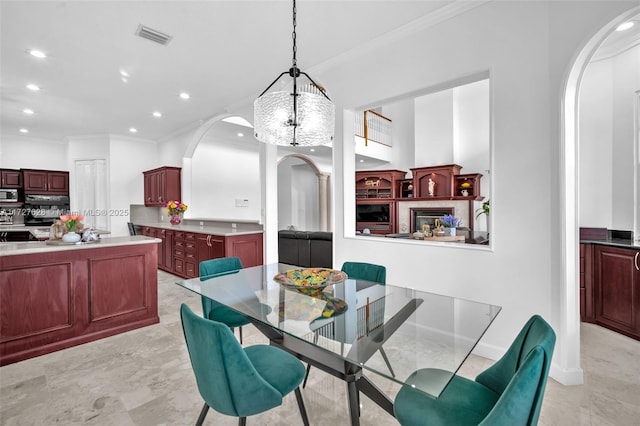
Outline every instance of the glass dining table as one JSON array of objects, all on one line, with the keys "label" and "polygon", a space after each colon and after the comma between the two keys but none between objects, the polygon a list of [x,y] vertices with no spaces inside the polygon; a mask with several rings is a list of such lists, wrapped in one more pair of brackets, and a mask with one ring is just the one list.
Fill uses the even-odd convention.
[{"label": "glass dining table", "polygon": [[[308,294],[282,285],[274,280],[274,276],[298,267],[284,264],[268,264],[209,277],[200,277],[177,282],[179,286],[225,305],[242,314],[269,339],[271,345],[284,349],[310,365],[345,381],[347,385],[348,402],[352,425],[359,425],[359,393],[365,395],[393,416],[393,401],[369,379],[371,373],[404,385],[411,386],[435,398],[439,396],[501,310],[499,306],[416,290],[408,286],[386,285],[348,278],[317,293]],[[413,372],[423,368],[436,368],[446,371],[440,381],[424,383],[411,378]]]}]

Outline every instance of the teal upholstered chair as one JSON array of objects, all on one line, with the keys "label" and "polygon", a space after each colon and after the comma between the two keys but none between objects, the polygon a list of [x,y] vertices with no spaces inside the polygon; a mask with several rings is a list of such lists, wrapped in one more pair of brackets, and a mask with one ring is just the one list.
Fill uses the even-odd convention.
[{"label": "teal upholstered chair", "polygon": [[[240,344],[242,342],[242,326],[249,324],[249,322],[245,316],[221,304],[206,297],[202,296],[203,316],[208,319],[223,323],[232,329],[239,327]],[[210,277],[227,273],[243,269],[241,261],[238,257],[226,257],[224,258],[218,258],[204,261],[199,264],[199,269],[200,277]]]},{"label": "teal upholstered chair", "polygon": [[[374,282],[382,284],[386,284],[386,266],[362,262],[344,262],[341,270],[346,273],[349,278]],[[381,346],[380,352],[391,374],[395,377],[393,370],[387,356],[382,347]],[[303,384],[303,388],[306,387],[307,381],[311,366],[307,365],[307,370]],[[315,334],[313,339],[317,340],[317,334]]]},{"label": "teal upholstered chair", "polygon": [[[492,366],[476,377],[475,381],[455,375],[437,400],[409,386],[403,386],[396,396],[394,404],[394,414],[401,425],[479,425],[486,426],[537,425],[555,343],[555,334],[551,327],[538,315],[534,315],[525,325],[505,355]],[[451,373],[436,369],[423,369],[412,373],[414,379],[427,381],[440,378]]]},{"label": "teal upholstered chair", "polygon": [[299,386],[306,372],[302,362],[292,355],[279,348],[266,345],[256,345],[244,348],[238,342],[229,328],[224,324],[197,316],[187,305],[182,304],[180,310],[184,335],[199,392],[205,402],[196,424],[201,426],[210,407],[223,414],[238,417],[240,425],[246,425],[246,417],[266,411],[281,405],[284,396],[294,390],[304,424],[309,425],[308,419]]},{"label": "teal upholstered chair", "polygon": [[364,280],[382,284],[386,284],[386,269],[384,266],[362,262],[344,262],[341,270],[347,274],[349,278]]}]

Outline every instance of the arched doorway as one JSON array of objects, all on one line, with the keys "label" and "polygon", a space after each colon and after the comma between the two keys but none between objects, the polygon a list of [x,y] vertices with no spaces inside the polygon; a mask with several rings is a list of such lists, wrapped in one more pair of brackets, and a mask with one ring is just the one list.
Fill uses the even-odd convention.
[{"label": "arched doorway", "polygon": [[279,229],[293,228],[302,230],[315,231],[330,231],[329,216],[330,199],[329,188],[329,174],[322,172],[312,159],[302,154],[290,154],[281,158],[278,162],[278,215]]},{"label": "arched doorway", "polygon": [[[561,283],[563,283],[559,329],[560,339],[565,344],[560,348],[559,355],[563,360],[562,365],[580,366],[580,309],[579,286],[579,207],[578,188],[579,164],[578,149],[579,143],[578,120],[578,105],[581,79],[590,60],[608,35],[614,31],[617,26],[640,12],[640,7],[636,7],[623,14],[603,27],[589,40],[578,54],[567,76],[561,105],[561,139],[560,144],[561,166],[561,179],[560,202],[563,219],[561,226],[561,243],[563,258]],[[583,382],[583,374],[579,367],[565,373],[564,384],[579,384]]]}]

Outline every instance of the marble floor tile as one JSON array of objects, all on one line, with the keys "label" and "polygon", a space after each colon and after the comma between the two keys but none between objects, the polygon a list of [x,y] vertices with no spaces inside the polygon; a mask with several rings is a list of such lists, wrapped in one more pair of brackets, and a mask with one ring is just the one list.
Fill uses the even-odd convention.
[{"label": "marble floor tile", "polygon": [[[175,285],[176,277],[159,270],[158,283],[160,323],[147,327],[13,364],[0,368],[0,425],[89,425],[112,426],[194,425],[202,406],[186,349],[179,314],[179,304],[185,303],[198,313],[201,309],[201,297]],[[579,386],[563,386],[549,378],[539,424],[545,426],[603,426],[608,425],[627,426],[640,425],[640,343],[592,324],[581,324],[582,358],[586,384]],[[345,383],[313,368],[303,395],[312,426],[339,426],[349,424]],[[250,425],[293,425],[302,424],[294,394],[286,396],[282,406],[248,419]],[[396,420],[364,396],[361,400],[361,425],[397,425]],[[471,354],[458,373],[471,379],[492,364],[490,360]],[[204,425],[237,425],[237,419],[210,410]],[[245,345],[269,343],[253,326],[244,326],[243,339]],[[378,376],[369,375],[372,381],[393,399],[399,388],[397,384]]]}]

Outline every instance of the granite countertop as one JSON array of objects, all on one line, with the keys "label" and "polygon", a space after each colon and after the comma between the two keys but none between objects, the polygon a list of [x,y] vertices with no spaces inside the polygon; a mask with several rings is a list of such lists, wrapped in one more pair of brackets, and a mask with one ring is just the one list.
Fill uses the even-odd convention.
[{"label": "granite countertop", "polygon": [[640,241],[628,239],[614,238],[609,238],[605,239],[581,239],[579,243],[587,244],[591,244],[604,245],[624,248],[633,249],[640,249]]},{"label": "granite countertop", "polygon": [[43,241],[21,242],[12,242],[0,243],[0,256],[21,255],[39,253],[57,252],[67,250],[89,249],[119,246],[144,244],[155,243],[161,243],[160,239],[143,236],[126,236],[124,237],[103,237],[99,242],[85,243],[79,242],[66,245],[50,245]]},{"label": "granite countertop", "polygon": [[231,226],[219,226],[211,225],[203,226],[179,224],[181,225],[173,225],[161,222],[135,222],[134,224],[138,226],[145,226],[170,230],[214,235],[219,236],[231,236],[238,235],[261,234],[265,232],[262,230],[243,230],[237,231],[231,228]]}]

